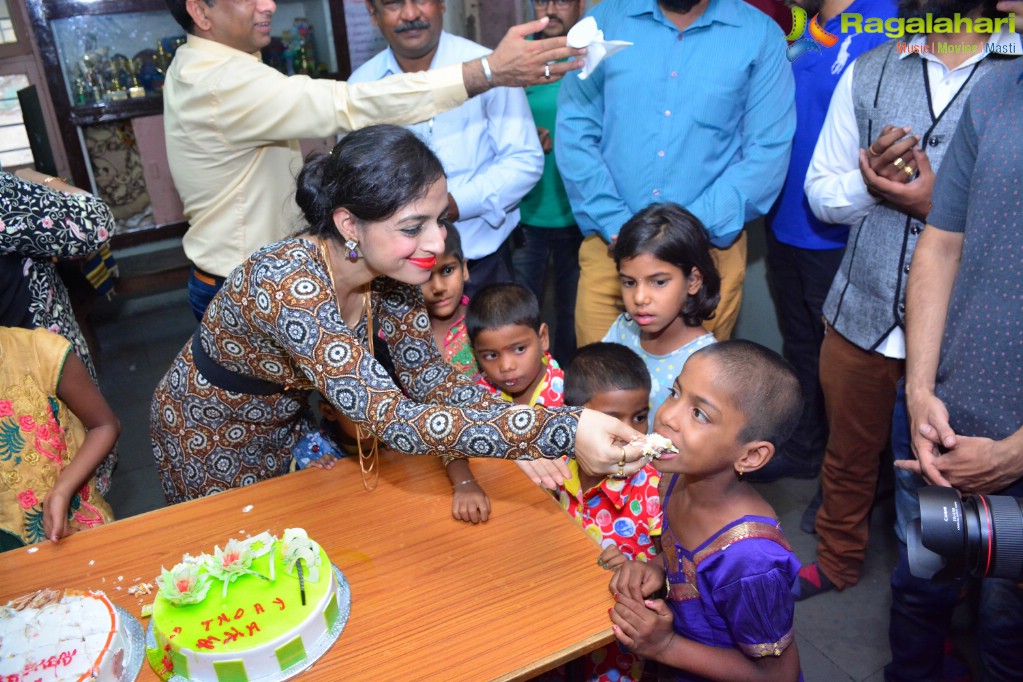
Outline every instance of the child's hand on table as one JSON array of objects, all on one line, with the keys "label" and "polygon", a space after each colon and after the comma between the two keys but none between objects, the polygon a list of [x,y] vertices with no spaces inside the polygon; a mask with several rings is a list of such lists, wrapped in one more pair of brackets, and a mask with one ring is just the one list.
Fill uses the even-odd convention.
[{"label": "child's hand on table", "polygon": [[613,630],[618,640],[632,652],[644,658],[660,660],[676,635],[673,625],[673,614],[664,600],[635,600],[624,594],[617,594],[616,599],[617,603],[611,611],[611,619],[613,623]]},{"label": "child's hand on table", "polygon": [[323,430],[314,430],[304,435],[292,449],[293,465],[293,470],[300,470],[310,468],[332,469],[342,453],[330,437]]},{"label": "child's hand on table", "polygon": [[43,503],[43,520],[45,537],[55,543],[73,532],[68,526],[68,515],[70,499],[65,493],[61,492],[55,488],[50,490],[44,498]]},{"label": "child's hand on table", "polygon": [[453,517],[459,520],[475,524],[487,521],[491,510],[490,500],[480,486],[474,480],[455,487],[453,495],[452,510]]},{"label": "child's hand on table", "polygon": [[304,466],[307,468],[311,468],[332,469],[338,460],[338,458],[331,454],[327,453],[316,459],[308,461]]},{"label": "child's hand on table", "polygon": [[641,601],[658,591],[664,585],[665,577],[664,569],[656,562],[624,561],[612,577],[609,586],[610,591],[616,595],[626,595],[634,600]]}]

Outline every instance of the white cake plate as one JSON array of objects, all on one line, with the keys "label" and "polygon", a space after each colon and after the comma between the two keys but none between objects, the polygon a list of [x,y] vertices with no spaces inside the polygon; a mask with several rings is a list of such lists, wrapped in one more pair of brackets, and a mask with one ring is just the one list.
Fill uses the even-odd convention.
[{"label": "white cake plate", "polygon": [[[339,617],[332,627],[317,639],[315,643],[307,649],[307,655],[305,659],[281,671],[257,678],[250,678],[250,682],[282,682],[298,675],[312,666],[339,638],[349,618],[351,609],[351,596],[349,584],[337,565],[331,564],[338,586],[336,597],[339,611]],[[146,633],[145,647],[139,647],[144,652],[145,648],[156,648],[155,633],[151,620]],[[166,682],[205,682],[177,675],[171,675]],[[122,679],[118,682],[130,682],[134,677]],[[139,673],[137,665],[135,674]]]}]

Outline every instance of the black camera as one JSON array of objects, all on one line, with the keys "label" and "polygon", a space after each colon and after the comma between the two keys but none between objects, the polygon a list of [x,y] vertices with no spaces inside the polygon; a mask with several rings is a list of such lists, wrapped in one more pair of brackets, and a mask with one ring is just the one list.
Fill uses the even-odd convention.
[{"label": "black camera", "polygon": [[1023,578],[1023,499],[1007,496],[978,495],[963,497],[953,488],[933,486],[919,489],[920,518],[909,524],[907,542],[910,571],[917,578],[947,580],[965,576],[1005,578],[1014,580]]}]

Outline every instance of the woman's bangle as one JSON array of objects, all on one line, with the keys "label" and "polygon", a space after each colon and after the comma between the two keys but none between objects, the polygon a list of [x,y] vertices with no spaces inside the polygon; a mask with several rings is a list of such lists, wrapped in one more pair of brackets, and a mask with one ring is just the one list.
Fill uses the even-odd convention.
[{"label": "woman's bangle", "polygon": [[493,74],[486,56],[480,58],[481,64],[484,74],[486,80],[489,85],[494,86]]},{"label": "woman's bangle", "polygon": [[43,184],[47,184],[47,185],[56,180],[57,180],[57,178],[53,176],[49,176],[43,180]]},{"label": "woman's bangle", "polygon": [[476,479],[474,478],[469,478],[471,479],[466,479],[457,483],[451,485],[454,488],[470,483],[476,483]]}]

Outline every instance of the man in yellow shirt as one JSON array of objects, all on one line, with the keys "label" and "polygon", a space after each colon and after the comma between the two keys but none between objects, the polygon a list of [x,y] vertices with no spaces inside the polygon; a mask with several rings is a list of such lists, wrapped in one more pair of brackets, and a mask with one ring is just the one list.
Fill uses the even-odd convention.
[{"label": "man in yellow shirt", "polygon": [[550,63],[582,52],[565,47],[565,38],[527,42],[526,37],[544,28],[546,19],[511,28],[496,50],[486,57],[421,73],[409,73],[359,85],[298,75],[288,77],[261,62],[259,50],[270,43],[270,21],[277,5],[271,0],[166,0],[172,15],[190,35],[175,55],[164,84],[165,133],[170,169],[190,225],[182,244],[193,267],[188,296],[199,320],[224,278],[252,252],[295,231],[301,216],[293,199],[296,174],[302,163],[298,139],[330,136],[376,123],[410,124],[429,118],[495,86],[522,86],[555,79],[582,64],[571,62]]}]

